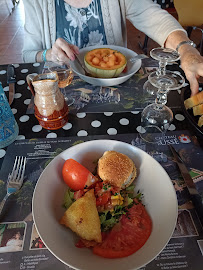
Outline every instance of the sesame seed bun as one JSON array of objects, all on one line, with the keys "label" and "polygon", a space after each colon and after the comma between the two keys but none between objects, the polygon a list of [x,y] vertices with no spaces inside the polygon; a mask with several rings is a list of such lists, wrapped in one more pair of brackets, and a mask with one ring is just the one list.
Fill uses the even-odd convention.
[{"label": "sesame seed bun", "polygon": [[100,159],[99,159],[98,163],[97,172],[99,176],[103,181],[103,182],[107,182],[112,185],[123,189],[130,185],[132,183],[136,176],[136,168],[132,160],[127,156],[121,153],[114,151],[106,151]]}]

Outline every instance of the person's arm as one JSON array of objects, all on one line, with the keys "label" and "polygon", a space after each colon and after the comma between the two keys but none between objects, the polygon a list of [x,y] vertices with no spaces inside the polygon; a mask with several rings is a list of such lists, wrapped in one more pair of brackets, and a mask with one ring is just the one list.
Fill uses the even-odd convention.
[{"label": "person's arm", "polygon": [[119,0],[125,3],[126,17],[137,29],[144,33],[149,37],[159,44],[160,46],[164,46],[164,44],[168,36],[173,32],[178,30],[186,34],[186,32],[176,19],[165,10],[161,8],[161,6],[157,4],[150,0]]},{"label": "person's arm", "polygon": [[[46,61],[59,62],[69,63],[69,60],[72,60],[72,62],[75,58],[75,54],[79,54],[79,49],[77,46],[69,44],[63,39],[59,37],[53,45],[51,49],[46,50],[46,53],[44,57],[46,58]],[[39,51],[36,56],[36,61],[38,62],[42,62],[43,60],[43,55],[44,49],[43,51]]]},{"label": "person's arm", "polygon": [[[181,67],[185,73],[186,77],[190,84],[192,95],[196,94],[199,90],[198,78],[203,75],[203,58],[200,54],[198,50],[189,44],[184,44],[179,47],[178,52],[180,53],[181,57]],[[181,31],[173,31],[167,38],[165,43],[165,47],[170,48],[175,50],[179,44],[183,41],[189,41],[187,34]]]},{"label": "person's arm", "polygon": [[25,14],[24,35],[24,44],[22,52],[23,54],[23,58],[24,62],[35,62],[37,53],[45,48],[44,26],[43,21],[43,16],[44,16],[41,4],[41,2],[37,0],[36,1],[28,0],[23,0]]},{"label": "person's arm", "polygon": [[76,59],[74,55],[79,53],[78,47],[67,43],[64,39],[58,38],[52,46],[51,41],[51,37],[49,31],[49,21],[48,8],[45,3],[42,2],[42,0],[24,0],[25,18],[25,24],[24,29],[25,35],[24,39],[23,56],[24,62],[37,62],[50,61],[57,62],[62,61],[66,63],[70,62],[68,61]]},{"label": "person's arm", "polygon": [[[155,4],[150,0],[119,0],[125,2],[126,12],[126,17],[132,22],[135,27],[146,34],[155,41],[162,46],[168,47],[169,48],[176,49],[180,42],[189,40],[187,33],[183,27],[179,23],[176,19],[165,10],[161,9],[159,5]],[[178,50],[181,56],[181,66],[190,84],[192,95],[196,94],[198,92],[199,86],[197,79],[201,76],[203,76],[203,58],[195,48],[188,44],[183,44],[185,45],[180,46]]]}]

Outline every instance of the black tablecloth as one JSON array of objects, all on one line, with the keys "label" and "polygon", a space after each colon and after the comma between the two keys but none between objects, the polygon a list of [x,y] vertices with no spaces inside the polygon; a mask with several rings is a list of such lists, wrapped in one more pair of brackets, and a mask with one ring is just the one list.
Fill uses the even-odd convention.
[{"label": "black tablecloth", "polygon": [[[55,131],[51,131],[42,129],[34,115],[26,112],[31,99],[31,93],[26,82],[26,75],[32,73],[41,73],[43,68],[42,64],[35,63],[33,64],[25,64],[15,65],[16,77],[17,78],[15,99],[11,106],[20,130],[18,140],[37,138],[59,138],[57,143],[64,144],[67,148],[67,142],[70,138],[70,143],[79,142],[81,138],[85,142],[84,135],[108,135],[109,139],[115,139],[123,141],[131,141],[135,142],[138,137],[138,133],[137,129],[140,124],[140,111],[122,112],[84,113],[69,113],[69,122],[65,127]],[[188,210],[184,200],[182,200],[188,189],[178,184],[180,181],[176,168],[171,160],[167,163],[163,160],[167,159],[167,155],[159,148],[152,147],[151,152],[159,161],[163,161],[163,165],[165,169],[169,174],[177,191],[178,200],[183,207],[179,212],[179,222],[173,238],[162,254],[155,259],[151,264],[148,269],[167,269],[170,263],[170,268],[178,269],[182,264],[185,269],[200,269],[202,257],[197,242],[202,244],[202,228],[196,215],[194,208]],[[12,207],[4,221],[12,221],[15,227],[18,220],[18,226],[23,225],[28,227],[22,234],[26,234],[25,243],[23,249],[23,253],[19,252],[3,254],[1,260],[2,266],[4,262],[5,269],[12,269],[32,263],[34,266],[36,256],[43,256],[46,260],[40,264],[36,263],[36,269],[63,269],[67,267],[62,264],[47,250],[40,250],[37,252],[29,249],[30,241],[33,228],[33,223],[31,215],[26,215],[25,219],[20,218],[20,205],[22,201],[16,202],[16,198],[10,202]],[[185,135],[185,139],[191,139],[187,135],[189,130],[191,134],[196,135],[201,143],[202,138],[195,131],[184,116],[181,106],[181,98],[176,91],[171,91],[170,105],[176,99],[176,104],[180,105],[173,108],[174,120],[170,131],[178,130],[184,133],[177,132],[175,137]],[[32,192],[30,191],[34,186],[42,169],[40,149],[38,147],[38,159],[29,158],[30,164],[26,165],[28,173],[26,180],[27,186],[26,200],[23,205],[29,213],[31,209]],[[2,179],[7,179],[8,172],[11,158],[13,160],[15,155],[21,155],[20,152],[27,151],[29,144],[26,149],[23,144],[29,141],[21,141],[11,145],[5,149],[0,149],[0,165]],[[198,156],[198,162],[196,162],[197,153],[200,153],[198,143],[196,150],[196,140],[185,147],[185,141],[180,143],[186,155],[185,149],[189,147],[188,153],[191,158],[189,162],[201,164],[201,155]],[[8,97],[8,86],[6,80],[6,75],[7,65],[0,66],[0,80]],[[57,139],[51,140],[43,140],[55,145],[54,152],[50,148],[50,153],[57,153],[55,142]],[[190,224],[184,227],[185,231],[181,232],[181,224]],[[1,151],[8,151],[3,159],[1,155]],[[30,154],[35,154],[35,150],[33,151],[28,150]],[[88,141],[96,137],[86,137]],[[166,143],[163,148],[168,152]],[[146,145],[143,145],[143,150],[146,151]],[[124,134],[119,136],[112,136],[116,134]],[[46,155],[46,148],[44,148],[44,155]],[[9,214],[13,216],[9,220]],[[192,246],[193,254],[190,251]],[[60,137],[65,137],[61,141]],[[171,132],[172,136],[175,132]],[[32,141],[28,142],[32,145]],[[177,64],[174,68],[176,70]],[[195,261],[194,256],[197,258]]]},{"label": "black tablecloth", "polygon": [[154,2],[160,5],[161,5],[161,6],[163,9],[172,8],[174,7],[173,0],[153,0]]},{"label": "black tablecloth", "polygon": [[[137,133],[137,128],[140,124],[140,112],[128,112],[112,113],[108,112],[100,113],[87,113],[69,114],[69,124],[64,128],[53,131],[46,130],[42,128],[39,125],[37,120],[33,114],[27,114],[27,108],[32,96],[27,84],[26,79],[27,74],[34,73],[41,73],[43,68],[42,64],[35,63],[33,64],[25,64],[15,65],[16,77],[17,78],[15,99],[11,106],[13,112],[20,129],[19,134],[19,139],[40,138],[62,137],[92,135],[111,135],[129,133]],[[188,121],[184,116],[180,104],[180,108],[174,109],[174,121],[171,130],[183,130],[192,128]],[[8,86],[6,76],[7,65],[2,65],[0,68],[0,80],[2,83],[6,95],[8,96]],[[181,103],[181,98],[178,94],[178,102]],[[170,94],[172,98],[174,94],[172,90]]]}]

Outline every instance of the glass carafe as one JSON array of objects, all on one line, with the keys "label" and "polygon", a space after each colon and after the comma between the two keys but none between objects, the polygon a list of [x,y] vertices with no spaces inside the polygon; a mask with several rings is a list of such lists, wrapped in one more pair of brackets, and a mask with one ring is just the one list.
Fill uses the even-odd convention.
[{"label": "glass carafe", "polygon": [[31,91],[34,96],[35,112],[35,116],[38,120],[40,125],[45,129],[54,130],[58,129],[65,125],[68,121],[68,107],[66,103],[63,95],[60,91],[58,87],[58,76],[56,72],[47,73],[36,75],[31,74],[27,76],[27,81]]},{"label": "glass carafe", "polygon": [[16,121],[13,114],[9,104],[7,98],[5,94],[1,82],[0,85],[0,149],[5,147],[11,144],[17,137],[19,133],[19,129]]}]

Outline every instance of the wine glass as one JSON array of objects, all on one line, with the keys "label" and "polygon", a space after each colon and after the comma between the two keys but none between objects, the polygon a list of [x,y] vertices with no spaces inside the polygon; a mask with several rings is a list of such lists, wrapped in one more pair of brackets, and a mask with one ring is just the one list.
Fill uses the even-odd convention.
[{"label": "wine glass", "polygon": [[147,96],[147,100],[150,101],[154,101],[155,98],[157,93],[158,88],[152,85],[148,79],[144,84],[143,87],[143,94]]},{"label": "wine glass", "polygon": [[154,96],[156,96],[157,89],[159,86],[159,80],[161,75],[161,80],[163,80],[163,78],[169,82],[173,83],[174,79],[173,78],[173,72],[166,70],[166,66],[168,63],[172,63],[180,59],[180,56],[178,52],[172,49],[159,47],[160,48],[155,48],[150,51],[150,56],[154,59],[159,61],[159,66],[157,70],[149,75],[149,80],[147,80],[143,86],[144,91],[146,92],[153,97]]},{"label": "wine glass", "polygon": [[168,63],[172,63],[179,60],[180,58],[180,54],[175,50],[167,48],[163,48],[161,47],[159,48],[155,48],[150,51],[150,56],[155,59],[159,61],[159,66],[157,70],[149,75],[149,82],[154,86],[158,88],[163,84],[167,85],[171,85],[170,86],[171,89],[174,84],[176,89],[177,84],[182,80],[182,77],[174,77],[174,72],[172,71],[166,70],[166,66]]},{"label": "wine glass", "polygon": [[66,87],[70,85],[73,79],[73,72],[70,66],[61,62],[57,62],[59,63],[52,63],[50,67],[48,68],[50,72],[57,72],[59,80],[58,83],[58,85],[60,89],[64,96],[66,102],[68,106],[74,105],[73,104],[75,100],[69,93],[68,95],[68,90]]},{"label": "wine glass", "polygon": [[166,66],[168,62],[172,62],[177,60],[181,57],[179,55],[176,51],[169,49],[159,48],[155,48],[150,52],[151,56],[159,61],[159,69],[149,75],[146,85],[150,88],[150,84],[157,89],[155,102],[145,107],[141,115],[141,128],[139,132],[142,139],[150,143],[160,143],[169,127],[173,119],[173,113],[170,108],[165,105],[167,102],[167,95],[170,90],[176,90],[181,88],[185,82],[184,77],[177,72],[174,72],[166,70]]},{"label": "wine glass", "polygon": [[169,88],[159,87],[157,93],[157,98],[156,96],[155,102],[149,105],[144,108],[141,114],[141,129],[139,132],[142,139],[147,142],[152,143],[158,143],[163,139],[165,134],[169,127],[173,119],[173,113],[171,109],[165,105],[167,102],[167,93],[168,93],[170,89]]}]

